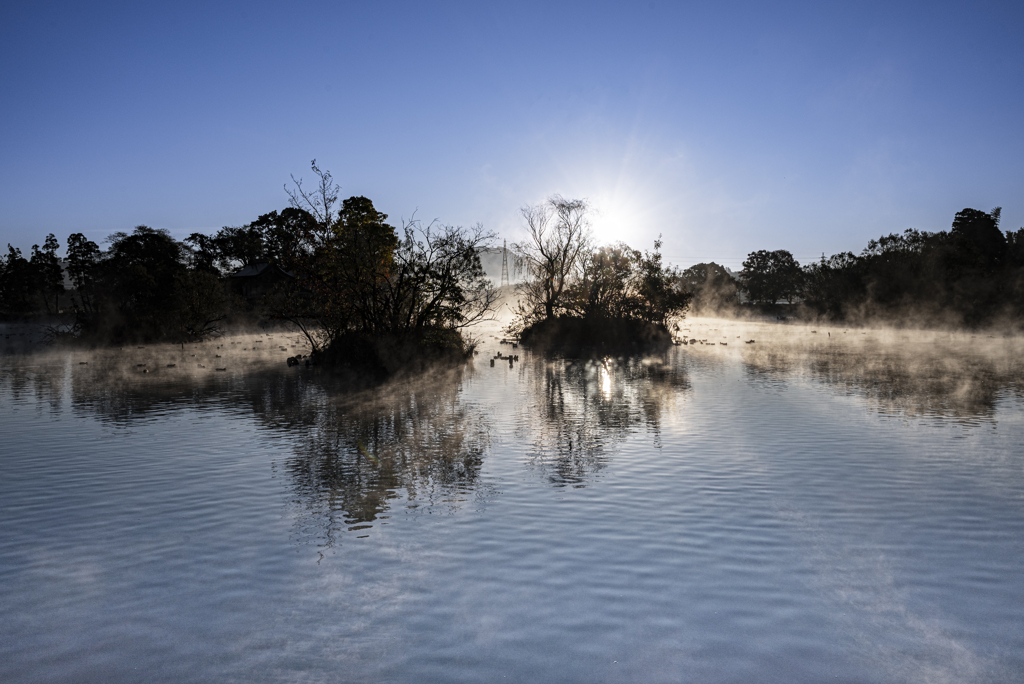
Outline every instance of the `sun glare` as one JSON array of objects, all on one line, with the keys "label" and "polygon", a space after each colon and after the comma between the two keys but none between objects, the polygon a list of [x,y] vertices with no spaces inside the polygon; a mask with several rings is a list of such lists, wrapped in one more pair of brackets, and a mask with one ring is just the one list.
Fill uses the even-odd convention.
[{"label": "sun glare", "polygon": [[637,146],[618,155],[612,154],[582,155],[560,170],[564,177],[561,193],[566,197],[584,198],[592,205],[591,226],[596,241],[600,244],[624,242],[636,248],[649,248],[658,234],[673,229],[667,223],[668,218],[679,213],[678,194],[672,191],[670,179],[678,178],[679,169],[659,156]]},{"label": "sun glare", "polygon": [[654,229],[650,202],[644,200],[639,191],[626,192],[620,191],[601,193],[589,198],[593,206],[592,227],[596,241],[601,244],[625,242],[635,247],[643,247],[639,238]]}]

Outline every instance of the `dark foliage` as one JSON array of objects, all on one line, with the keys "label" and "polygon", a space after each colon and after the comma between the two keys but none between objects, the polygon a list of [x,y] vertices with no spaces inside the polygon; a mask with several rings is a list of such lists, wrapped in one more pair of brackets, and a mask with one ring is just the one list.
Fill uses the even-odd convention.
[{"label": "dark foliage", "polygon": [[[410,222],[397,231],[366,197],[350,197],[337,206],[338,188],[313,162],[320,183],[308,193],[299,180],[290,195],[294,206],[265,214],[245,226],[224,228],[213,235],[195,233],[179,243],[166,231],[143,226],[110,235],[106,252],[80,234],[69,236],[64,267],[56,255],[60,243],[50,234],[42,248],[34,246],[30,261],[14,248],[0,262],[0,309],[6,313],[61,312],[61,296],[75,316],[74,324],[60,324],[93,341],[162,340],[195,340],[219,333],[219,324],[232,309],[294,322],[310,341],[314,360],[332,365],[351,364],[380,375],[453,358],[463,358],[473,350],[458,331],[488,314],[497,295],[481,268],[480,252],[494,237],[480,227],[466,228]],[[73,290],[64,294],[65,272]]]},{"label": "dark foliage", "polygon": [[67,247],[67,271],[73,287],[73,293],[71,299],[72,307],[86,316],[93,316],[97,313],[100,293],[97,285],[102,254],[96,243],[90,241],[81,233],[69,235]]},{"label": "dark foliage", "polygon": [[308,219],[294,222],[297,232],[286,266],[298,276],[295,285],[268,298],[266,305],[275,317],[293,322],[308,337],[316,361],[329,364],[350,363],[393,372],[399,368],[418,365],[422,360],[448,358],[454,349],[463,356],[471,351],[458,331],[490,313],[497,293],[484,274],[479,254],[495,237],[480,227],[467,228],[409,222],[398,232],[366,197],[350,197],[335,209],[338,193],[329,174],[314,166],[319,179],[317,191],[306,193],[298,180],[291,195],[296,211],[304,211]]},{"label": "dark foliage", "polygon": [[8,254],[0,260],[0,309],[9,314],[24,314],[33,311],[37,306],[35,299],[36,287],[38,280],[36,270],[32,264],[24,258],[20,250],[8,244]]},{"label": "dark foliage", "polygon": [[753,303],[774,305],[781,299],[785,299],[791,303],[800,291],[802,283],[802,272],[799,265],[790,252],[783,250],[770,251],[761,250],[750,253],[743,263],[743,269],[739,275],[742,286],[748,297]]},{"label": "dark foliage", "polygon": [[803,294],[805,303],[819,312],[835,319],[847,318],[864,303],[866,292],[863,274],[863,263],[851,252],[844,252],[805,267],[804,272]]},{"label": "dark foliage", "polygon": [[262,215],[250,224],[238,227],[225,227],[212,236],[195,232],[183,241],[192,249],[193,268],[221,275],[236,272],[248,264],[263,262],[287,265],[293,263],[299,255],[299,236],[308,231],[314,219],[309,213],[301,209],[289,207],[280,212],[275,211]]},{"label": "dark foliage", "polygon": [[[61,245],[51,233],[41,248],[33,246],[32,260],[25,260],[17,249],[9,248],[9,255],[0,262],[0,311],[26,315],[44,313],[57,316],[52,337],[70,337],[96,342],[121,342],[137,340],[167,340],[180,341],[200,339],[218,332],[217,322],[225,317],[226,307],[223,282],[209,271],[189,266],[195,257],[186,246],[174,240],[167,231],[138,226],[133,232],[116,232],[107,239],[111,247],[105,252],[80,233],[69,235],[64,263],[56,255]],[[70,283],[70,291],[66,291],[65,282]]]},{"label": "dark foliage", "polygon": [[633,318],[584,318],[565,315],[541,320],[527,327],[521,332],[520,341],[524,346],[547,351],[552,351],[574,357],[617,355],[656,351],[668,348],[672,343],[671,335],[664,323],[655,323]]},{"label": "dark foliage", "polygon": [[117,232],[109,237],[110,248],[103,262],[101,279],[103,289],[107,295],[105,304],[114,310],[119,324],[115,328],[117,338],[140,336],[150,339],[165,337],[170,331],[166,313],[173,310],[175,302],[174,285],[186,269],[182,247],[167,231],[138,226],[132,233]]},{"label": "dark foliage", "polygon": [[911,230],[872,240],[859,256],[849,253],[840,254],[804,268],[803,296],[805,304],[819,315],[841,320],[880,319],[894,323],[980,325],[991,323],[1002,317],[1017,319],[1024,313],[1024,229],[1003,233],[998,228],[1000,213],[998,208],[988,213],[968,208],[957,213],[950,230],[933,233]]},{"label": "dark foliage", "polygon": [[37,245],[33,245],[30,263],[33,280],[32,287],[41,297],[47,311],[51,313],[59,313],[59,297],[65,290],[63,283],[63,272],[56,253],[60,245],[52,233],[47,236],[42,249]]},{"label": "dark foliage", "polygon": [[966,261],[972,261],[976,267],[993,269],[1001,265],[1005,257],[1007,242],[1006,238],[998,228],[1002,208],[998,207],[987,213],[969,207],[957,213],[952,224],[951,236],[956,244],[969,252]]},{"label": "dark foliage", "polygon": [[681,275],[683,285],[693,296],[691,307],[695,314],[725,314],[733,312],[739,306],[739,284],[734,276],[722,266],[712,262],[697,264],[683,271]]}]

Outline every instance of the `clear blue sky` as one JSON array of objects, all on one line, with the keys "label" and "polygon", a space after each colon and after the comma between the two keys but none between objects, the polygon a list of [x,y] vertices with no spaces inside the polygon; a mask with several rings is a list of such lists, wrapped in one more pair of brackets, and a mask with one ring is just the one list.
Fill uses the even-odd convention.
[{"label": "clear blue sky", "polygon": [[645,247],[664,233],[664,252],[676,265],[711,259],[734,268],[755,249],[789,249],[802,261],[844,250],[860,251],[871,237],[908,228],[946,230],[958,209],[1003,207],[1003,229],[1024,227],[1024,3],[682,3],[653,1],[624,3],[345,3],[79,3],[5,2],[0,25],[0,241],[26,249],[52,231],[62,240],[77,231],[97,240],[139,224],[168,229],[177,237],[245,223],[288,202],[282,187],[292,173],[310,180],[310,159],[331,170],[346,196],[364,194],[396,221],[414,215],[456,224],[482,223],[512,240],[519,237],[518,207],[555,193],[592,200],[597,237]]}]

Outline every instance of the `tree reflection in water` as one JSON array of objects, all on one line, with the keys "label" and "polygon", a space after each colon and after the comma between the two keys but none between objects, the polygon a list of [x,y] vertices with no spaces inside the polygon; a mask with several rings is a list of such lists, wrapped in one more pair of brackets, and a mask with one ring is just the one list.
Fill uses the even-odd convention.
[{"label": "tree reflection in water", "polygon": [[[230,416],[251,416],[268,436],[294,444],[292,456],[276,467],[290,474],[298,533],[307,540],[331,545],[339,530],[358,532],[385,518],[397,498],[403,500],[409,509],[423,512],[452,511],[489,491],[477,481],[490,438],[484,414],[475,404],[462,402],[463,372],[437,373],[363,390],[314,369],[283,368],[281,364],[249,365],[237,373],[217,373],[211,369],[172,367],[144,357],[145,350],[126,358],[122,352],[93,352],[87,364],[79,365],[78,356],[52,354],[5,366],[0,374],[0,389],[15,399],[31,395],[40,408],[47,406],[56,412],[66,396],[75,411],[119,427],[129,427],[134,421],[160,418],[182,411],[193,411],[197,417],[217,420]],[[168,349],[158,349],[154,356],[165,357]]]},{"label": "tree reflection in water", "polygon": [[75,412],[120,426],[185,410],[214,421],[251,416],[270,438],[289,444],[289,456],[274,467],[288,473],[298,534],[308,542],[331,545],[340,533],[366,534],[366,527],[387,523],[393,512],[450,512],[491,494],[480,473],[498,421],[512,429],[512,452],[525,455],[527,466],[556,487],[582,487],[596,477],[631,434],[645,430],[657,448],[662,426],[692,394],[688,373],[691,366],[740,359],[750,385],[783,387],[801,376],[845,393],[865,395],[878,410],[909,417],[943,416],[968,423],[995,420],[1000,398],[1024,395],[1024,342],[998,340],[919,344],[826,340],[790,345],[781,340],[727,348],[673,349],[662,359],[551,360],[528,354],[508,377],[512,393],[492,394],[490,368],[482,370],[480,389],[467,401],[464,373],[438,374],[359,391],[310,369],[285,368],[279,360],[261,365],[253,358],[232,360],[237,372],[214,373],[208,361],[171,348],[117,350],[87,354],[44,354],[3,363],[0,390],[17,403],[31,394],[37,410],[59,411],[67,401]]},{"label": "tree reflection in water", "polygon": [[995,420],[996,405],[1000,398],[1011,396],[1024,397],[1024,360],[1015,343],[939,343],[917,344],[903,339],[900,344],[869,344],[865,343],[804,346],[782,344],[743,349],[744,368],[751,381],[763,385],[782,386],[791,379],[804,376],[838,391],[866,396],[881,413],[913,418],[941,417],[968,422]]},{"label": "tree reflection in water", "polygon": [[606,465],[609,453],[633,431],[643,427],[653,434],[655,446],[660,446],[660,426],[663,414],[685,397],[690,388],[682,357],[672,352],[672,357],[587,360],[533,358],[530,369],[534,399],[521,407],[516,429],[516,437],[528,446],[528,463],[556,486],[582,487]]},{"label": "tree reflection in water", "polygon": [[305,398],[303,422],[309,427],[286,468],[294,480],[299,517],[306,534],[324,535],[329,546],[338,530],[358,531],[370,527],[374,521],[385,520],[395,498],[405,500],[407,508],[454,511],[466,502],[487,494],[487,488],[479,486],[480,469],[490,440],[489,427],[481,411],[461,400],[462,383],[459,372],[404,382],[398,382],[370,391],[332,394],[322,389]]}]

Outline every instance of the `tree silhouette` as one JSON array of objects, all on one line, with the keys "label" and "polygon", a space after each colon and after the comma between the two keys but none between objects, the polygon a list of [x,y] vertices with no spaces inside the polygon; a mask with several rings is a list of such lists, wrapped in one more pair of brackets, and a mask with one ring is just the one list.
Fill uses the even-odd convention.
[{"label": "tree silhouette", "polygon": [[[30,261],[34,276],[34,289],[40,294],[48,313],[59,313],[59,297],[65,290],[63,283],[63,271],[56,253],[60,246],[59,242],[52,233],[47,236],[42,249],[37,245],[32,245],[32,253]],[[49,307],[52,300],[53,308]]]},{"label": "tree silhouette", "polygon": [[588,215],[590,208],[586,200],[576,199],[570,201],[556,194],[540,205],[522,207],[521,212],[529,234],[526,240],[513,244],[513,248],[524,264],[528,273],[527,279],[516,288],[533,317],[551,318],[563,307],[567,289],[574,274],[585,258],[591,245]]},{"label": "tree silhouette", "polygon": [[739,276],[744,290],[751,301],[764,304],[774,304],[781,299],[786,299],[791,302],[800,289],[802,273],[799,265],[790,252],[783,250],[770,251],[761,250],[750,253],[743,263],[743,269]]}]

